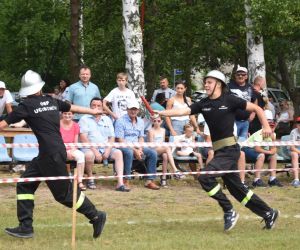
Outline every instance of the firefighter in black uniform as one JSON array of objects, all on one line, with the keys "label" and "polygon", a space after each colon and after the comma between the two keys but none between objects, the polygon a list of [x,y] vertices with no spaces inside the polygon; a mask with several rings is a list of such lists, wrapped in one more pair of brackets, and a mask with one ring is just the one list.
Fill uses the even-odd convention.
[{"label": "firefighter in black uniform", "polygon": [[[272,132],[261,108],[254,104],[246,101],[233,95],[228,94],[226,90],[225,77],[223,73],[214,69],[208,73],[204,79],[204,87],[207,93],[208,97],[203,99],[196,103],[185,109],[175,110],[156,111],[157,114],[165,116],[175,116],[190,115],[202,113],[209,127],[211,134],[213,148],[215,152],[214,157],[205,168],[201,169],[204,171],[237,170],[237,164],[240,154],[240,148],[233,134],[233,126],[235,118],[235,110],[242,109],[256,113],[262,124],[263,128],[263,136],[266,137],[270,136]],[[279,211],[271,208],[263,201],[243,184],[241,182],[238,173],[225,173],[227,174],[209,175],[200,175],[198,179],[201,185],[208,195],[217,200],[219,204],[222,208],[224,213],[224,230],[229,231],[234,227],[238,219],[239,215],[233,208],[231,203],[222,191],[220,184],[216,181],[216,177],[221,176],[230,193],[240,202],[256,214],[264,219],[266,229],[272,229],[279,214]]]},{"label": "firefighter in black uniform", "polygon": [[[20,96],[28,96],[21,104],[0,123],[0,131],[10,124],[18,122],[24,119],[31,128],[38,139],[39,147],[39,155],[33,159],[22,176],[24,178],[36,177],[63,176],[68,176],[66,165],[66,150],[59,129],[60,119],[60,115],[59,111],[66,112],[70,111],[95,115],[101,112],[97,110],[80,107],[55,99],[50,96],[43,96],[41,90],[44,84],[39,74],[30,70],[28,70],[22,78],[21,83]],[[34,233],[32,224],[33,220],[34,194],[38,187],[40,182],[17,183],[17,214],[19,222],[19,226],[14,228],[6,228],[5,231],[9,235],[21,238],[32,238]],[[76,206],[78,212],[84,214],[90,221],[93,226],[93,238],[99,237],[103,229],[106,219],[106,213],[101,211],[97,211],[95,207],[79,188]],[[55,181],[46,181],[47,185],[51,191],[55,199],[62,204],[68,207],[72,207],[72,198],[73,192],[72,183],[68,180],[59,180]]]}]

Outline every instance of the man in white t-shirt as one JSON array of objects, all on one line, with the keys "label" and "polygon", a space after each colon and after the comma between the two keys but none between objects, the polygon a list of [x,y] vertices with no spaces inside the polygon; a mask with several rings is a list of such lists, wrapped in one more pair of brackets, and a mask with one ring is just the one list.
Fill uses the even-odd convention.
[{"label": "man in white t-shirt", "polygon": [[6,110],[7,113],[11,113],[12,111],[12,105],[13,99],[10,92],[6,88],[6,86],[4,82],[0,81],[0,120],[4,119],[3,118],[3,113],[6,108]]},{"label": "man in white t-shirt", "polygon": [[[128,103],[130,103],[136,101],[136,99],[135,95],[133,91],[126,87],[128,79],[128,77],[126,73],[121,72],[117,74],[117,78],[116,80],[118,85],[119,86],[115,88],[104,98],[103,103],[103,109],[111,116],[113,120],[115,120],[119,118],[125,114],[127,114],[127,109]],[[109,102],[112,106],[112,110],[107,106]]]},{"label": "man in white t-shirt", "polygon": [[[294,179],[292,183],[293,186],[296,187],[300,187],[299,176],[299,160],[300,150],[300,146],[291,145],[290,150],[292,167],[294,172]],[[297,127],[292,130],[290,134],[290,140],[293,141],[300,141],[300,116],[296,118],[296,123]]]}]

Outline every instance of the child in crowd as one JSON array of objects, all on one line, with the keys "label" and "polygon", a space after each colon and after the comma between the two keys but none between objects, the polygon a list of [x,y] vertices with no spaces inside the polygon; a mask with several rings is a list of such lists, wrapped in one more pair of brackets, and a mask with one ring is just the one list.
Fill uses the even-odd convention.
[{"label": "child in crowd", "polygon": [[[191,143],[195,142],[194,128],[191,124],[187,123],[189,124],[184,125],[184,134],[177,136],[174,137],[174,141],[178,142]],[[201,154],[197,152],[195,152],[193,147],[185,146],[184,146],[179,149],[176,150],[176,154],[179,156],[189,156],[193,157],[193,156],[197,158],[199,166],[198,169],[204,168],[203,167],[203,162]]]},{"label": "child in crowd", "polygon": [[[103,107],[104,111],[108,113],[114,121],[115,120],[119,118],[125,114],[127,114],[127,107],[128,103],[135,101],[136,99],[135,95],[133,91],[126,87],[128,79],[128,75],[122,72],[117,74],[117,79],[116,79],[118,87],[115,88],[104,98],[103,103]],[[113,105],[112,106],[112,111],[109,107],[109,104]]]},{"label": "child in crowd", "polygon": [[[71,112],[62,112],[62,117],[60,121],[60,131],[64,143],[77,143],[78,141],[80,129],[78,124],[77,123],[73,121],[73,113]],[[72,147],[72,148],[67,149],[67,159],[70,160],[75,160],[77,163],[78,185],[82,192],[86,190],[86,188],[84,184],[83,186],[82,179],[84,173],[85,161],[85,157],[83,152],[76,148]]]},{"label": "child in crowd", "polygon": [[[161,180],[161,186],[163,187],[167,187],[166,175],[168,164],[169,162],[170,164],[172,169],[171,170],[174,174],[175,172],[175,178],[180,180],[181,176],[177,168],[176,167],[172,153],[171,148],[167,147],[156,147],[157,154],[162,156],[163,161],[162,165],[162,169],[163,173]],[[148,132],[148,141],[151,142],[165,142],[165,129],[161,127],[162,123],[162,121],[161,117],[157,117],[152,119],[153,126],[152,127]]]}]

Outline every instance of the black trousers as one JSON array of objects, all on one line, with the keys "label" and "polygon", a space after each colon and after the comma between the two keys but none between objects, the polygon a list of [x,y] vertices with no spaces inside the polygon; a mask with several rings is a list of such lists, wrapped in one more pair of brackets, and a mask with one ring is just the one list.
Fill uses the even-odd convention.
[{"label": "black trousers", "polygon": [[[241,181],[238,173],[224,173],[226,174],[210,175],[200,175],[198,178],[199,181],[204,190],[213,198],[218,201],[224,212],[230,211],[233,207],[229,200],[222,191],[220,184],[216,181],[216,177],[222,177],[223,180],[230,193],[240,202],[256,214],[261,217],[266,217],[271,208],[262,200],[244,185]],[[225,147],[219,150],[215,151],[214,157],[211,161],[202,171],[214,171],[237,170],[237,163],[240,156],[240,148],[238,144],[237,145]]]},{"label": "black trousers", "polygon": [[[59,152],[52,155],[39,156],[33,159],[24,173],[23,172],[22,178],[39,177],[64,176],[69,176],[66,167],[66,152]],[[17,183],[17,214],[20,225],[24,225],[26,227],[32,227],[34,203],[34,194],[41,182],[35,182]],[[71,180],[57,180],[53,181],[46,181],[46,183],[54,197],[56,201],[68,207],[72,208],[73,194],[73,186]],[[97,216],[97,211],[95,207],[87,197],[78,189],[77,204],[77,211],[85,215],[90,220]]]}]

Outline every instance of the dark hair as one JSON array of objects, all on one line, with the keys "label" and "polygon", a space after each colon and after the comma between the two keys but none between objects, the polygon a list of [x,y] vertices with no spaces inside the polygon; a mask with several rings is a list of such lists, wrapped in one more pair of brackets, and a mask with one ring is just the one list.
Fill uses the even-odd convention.
[{"label": "dark hair", "polygon": [[66,86],[63,88],[60,87],[60,84],[59,87],[60,92],[64,92],[67,87],[70,86],[70,81],[68,79],[64,78],[60,80],[63,81],[66,83]]},{"label": "dark hair", "polygon": [[102,103],[102,98],[96,97],[95,97],[91,99],[90,104],[90,106],[92,102],[96,100],[97,101],[101,101]]},{"label": "dark hair", "polygon": [[[180,80],[182,79],[178,80],[175,82],[175,87],[176,89],[177,85],[181,84],[184,85],[185,89],[187,86],[186,85],[186,81],[184,80]],[[186,92],[184,92],[183,95],[184,102],[186,103],[189,108],[190,106],[190,105],[187,100],[186,96]]]},{"label": "dark hair", "polygon": [[155,102],[156,102],[160,104],[164,103],[166,101],[165,94],[166,93],[159,93],[156,95]]}]

